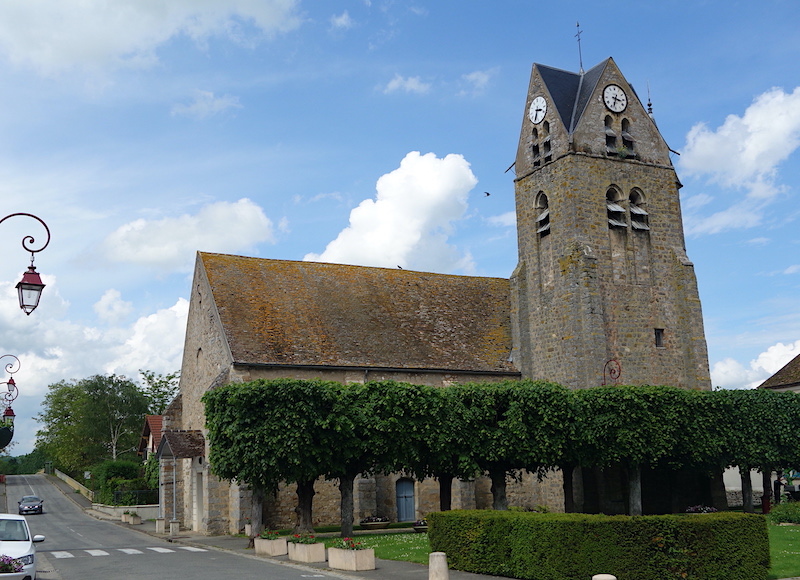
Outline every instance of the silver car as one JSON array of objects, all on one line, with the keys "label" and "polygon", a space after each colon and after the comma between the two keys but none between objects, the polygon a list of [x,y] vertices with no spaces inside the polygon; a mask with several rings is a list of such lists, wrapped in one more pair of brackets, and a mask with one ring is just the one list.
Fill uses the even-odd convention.
[{"label": "silver car", "polygon": [[41,535],[31,536],[27,521],[24,516],[12,514],[0,514],[0,562],[7,563],[16,568],[22,568],[17,572],[0,574],[3,580],[35,580],[37,563],[36,562],[35,543],[45,541],[45,536]]}]

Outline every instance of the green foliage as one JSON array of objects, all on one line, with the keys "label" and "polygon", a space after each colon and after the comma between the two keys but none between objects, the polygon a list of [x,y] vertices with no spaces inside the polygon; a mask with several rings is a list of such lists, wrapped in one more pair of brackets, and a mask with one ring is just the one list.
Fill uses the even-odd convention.
[{"label": "green foliage", "polygon": [[[96,502],[110,504],[114,503],[114,492],[146,489],[147,485],[144,479],[140,477],[142,464],[132,461],[107,461],[93,467],[91,470]],[[133,505],[136,501],[120,502],[121,505]]]},{"label": "green foliage", "polygon": [[146,489],[153,489],[157,490],[159,486],[159,467],[160,469],[159,461],[155,453],[151,453],[146,460],[144,467],[144,477],[147,486]]},{"label": "green foliage", "polygon": [[0,458],[0,472],[7,475],[24,474],[33,474],[43,469],[45,464],[48,459],[42,449],[36,448],[30,454],[13,457]]},{"label": "green foliage", "polygon": [[452,511],[428,514],[431,550],[447,552],[450,566],[460,570],[492,575],[543,580],[566,580],[574,578],[589,578],[596,573],[610,573],[622,580],[662,580],[671,578],[693,580],[757,580],[766,578],[769,562],[769,547],[766,522],[762,516],[728,513],[716,514],[636,517],[575,514],[546,514],[488,511]]},{"label": "green foliage", "polygon": [[157,415],[163,414],[169,404],[178,392],[180,374],[178,371],[165,375],[151,371],[139,369],[144,381],[142,391],[147,398],[148,402],[148,414]]},{"label": "green foliage", "polygon": [[135,383],[123,377],[114,375],[97,375],[78,381],[62,381],[50,385],[37,420],[45,425],[37,434],[37,447],[52,458],[57,467],[69,473],[77,474],[94,464],[105,459],[116,459],[136,448],[148,406],[148,400]]},{"label": "green foliage", "polygon": [[772,506],[768,516],[770,521],[775,524],[784,523],[800,524],[800,502],[782,502],[782,503]]}]

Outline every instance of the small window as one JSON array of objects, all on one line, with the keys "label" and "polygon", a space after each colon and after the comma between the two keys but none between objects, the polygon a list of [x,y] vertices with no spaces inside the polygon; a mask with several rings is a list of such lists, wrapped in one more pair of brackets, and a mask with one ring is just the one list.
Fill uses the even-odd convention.
[{"label": "small window", "polygon": [[550,215],[547,195],[540,191],[537,195],[535,204],[536,218],[536,234],[541,238],[542,238],[550,234]]},{"label": "small window", "polygon": [[621,133],[622,141],[622,148],[620,156],[629,157],[634,157],[636,154],[634,145],[635,145],[633,137],[630,132],[630,123],[628,119],[622,119],[622,129]]},{"label": "small window", "polygon": [[649,217],[648,213],[644,207],[645,203],[643,194],[638,189],[634,189],[629,196],[629,203],[631,223],[632,230],[641,231],[649,231]]},{"label": "small window", "polygon": [[658,328],[654,328],[655,346],[658,348],[665,348],[664,337],[664,329]]},{"label": "small window", "polygon": [[606,143],[606,150],[607,154],[612,155],[617,155],[617,136],[612,126],[613,120],[611,116],[606,116],[604,123],[605,127]]},{"label": "small window", "polygon": [[540,166],[541,162],[541,158],[539,138],[539,133],[537,129],[533,127],[531,143],[532,162],[534,167]]},{"label": "small window", "polygon": [[542,138],[544,161],[546,163],[552,161],[552,154],[550,138],[549,122],[545,121],[543,124],[543,133]]},{"label": "small window", "polygon": [[614,188],[612,187],[607,190],[606,201],[608,223],[610,228],[620,228],[627,229],[626,212],[625,208],[618,204],[620,193]]}]

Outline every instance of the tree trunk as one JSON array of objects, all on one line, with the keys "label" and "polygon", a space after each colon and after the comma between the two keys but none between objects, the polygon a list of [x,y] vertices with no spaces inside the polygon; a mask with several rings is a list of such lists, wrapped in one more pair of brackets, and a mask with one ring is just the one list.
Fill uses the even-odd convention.
[{"label": "tree trunk", "polygon": [[643,512],[642,503],[641,467],[638,463],[628,467],[628,485],[629,489],[628,493],[629,499],[629,515],[634,516],[641,516]]},{"label": "tree trunk", "polygon": [[752,485],[749,466],[740,466],[740,470],[742,494],[742,501],[743,511],[746,513],[753,513]]},{"label": "tree trunk", "polygon": [[312,510],[313,498],[315,494],[314,487],[314,480],[310,480],[297,483],[297,498],[298,502],[295,511],[297,517],[294,532],[299,534],[306,533],[313,533],[312,516]]},{"label": "tree trunk", "polygon": [[562,475],[562,489],[564,497],[564,509],[565,513],[575,513],[574,488],[574,484],[573,475],[575,467],[573,464],[566,464],[561,467]]},{"label": "tree trunk", "polygon": [[353,533],[353,526],[354,520],[353,516],[354,508],[354,483],[355,475],[347,474],[339,478],[340,502],[341,538],[352,537]]},{"label": "tree trunk", "polygon": [[264,495],[264,491],[261,487],[253,485],[252,488],[252,502],[250,519],[251,521],[251,532],[248,544],[248,548],[254,548],[254,538],[259,535],[263,527],[262,517],[263,511]]},{"label": "tree trunk", "polygon": [[493,504],[492,509],[499,510],[508,510],[508,505],[506,493],[506,473],[503,469],[499,471],[491,471],[489,475],[491,479],[491,491],[493,498]]},{"label": "tree trunk", "polygon": [[437,478],[439,482],[440,511],[448,511],[452,509],[452,488],[453,476],[449,474],[438,475]]},{"label": "tree trunk", "polygon": [[762,470],[762,486],[763,490],[761,500],[762,498],[762,514],[769,514],[771,506],[771,470],[764,468]]}]

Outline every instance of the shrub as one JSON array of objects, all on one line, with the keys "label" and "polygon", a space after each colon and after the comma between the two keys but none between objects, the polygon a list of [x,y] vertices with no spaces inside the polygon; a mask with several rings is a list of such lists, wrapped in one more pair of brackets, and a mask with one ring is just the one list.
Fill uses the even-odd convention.
[{"label": "shrub", "polygon": [[800,502],[782,502],[782,503],[772,506],[769,515],[770,521],[777,524],[780,523],[787,523],[800,524]]},{"label": "shrub", "polygon": [[669,578],[692,580],[760,580],[766,578],[769,565],[769,548],[765,518],[759,515],[730,513],[653,516],[617,516],[489,511],[441,511],[428,515],[431,550],[447,552],[450,566],[457,569],[484,574],[542,580],[565,580],[573,578],[591,578],[594,574],[609,573],[621,580],[664,580]]}]

